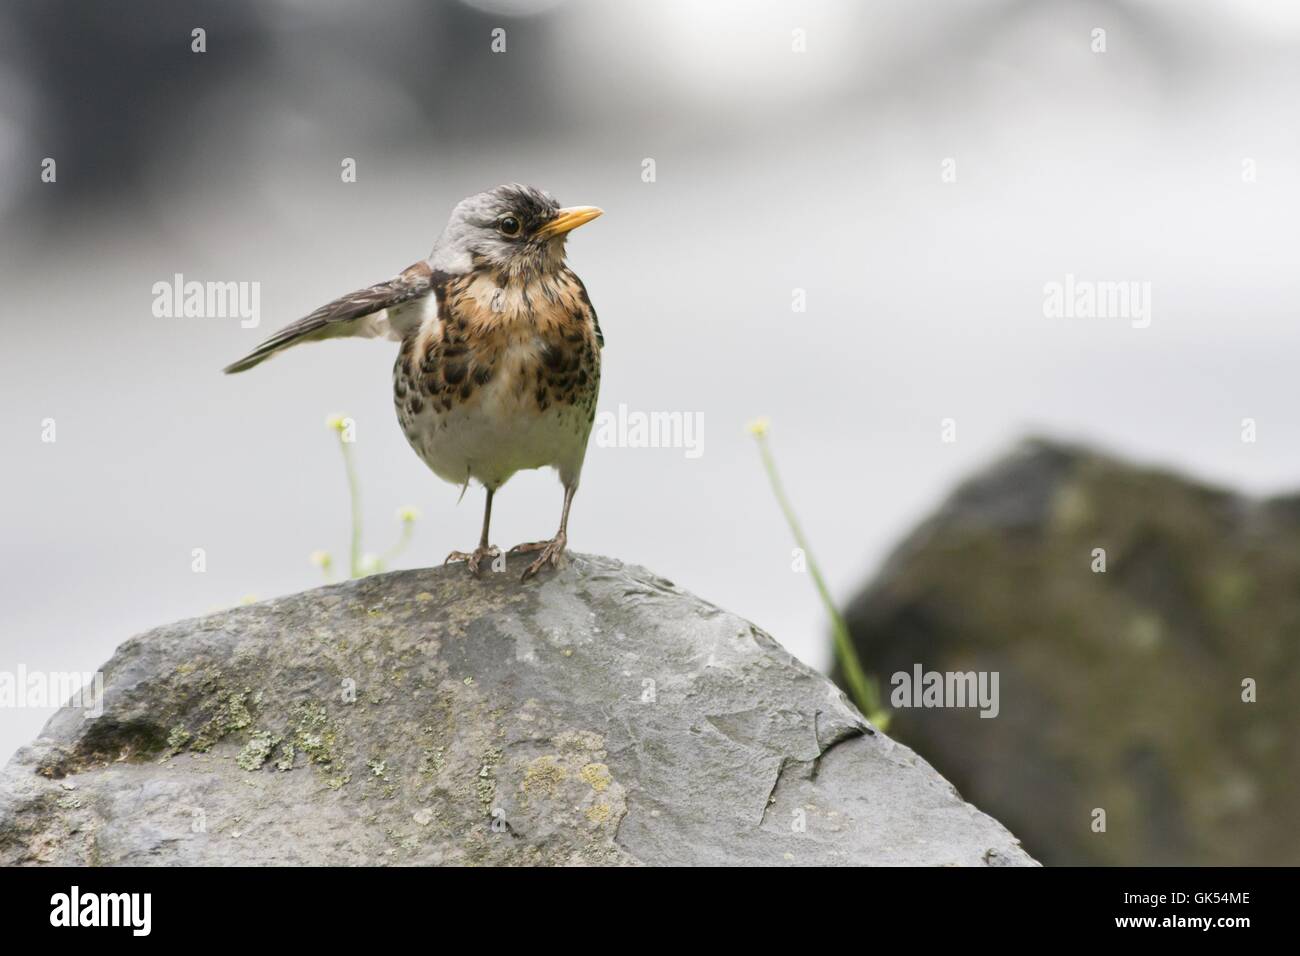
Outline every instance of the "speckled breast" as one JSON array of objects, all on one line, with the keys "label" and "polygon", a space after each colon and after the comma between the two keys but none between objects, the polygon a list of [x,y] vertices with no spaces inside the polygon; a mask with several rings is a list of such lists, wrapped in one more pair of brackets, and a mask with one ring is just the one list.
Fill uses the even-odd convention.
[{"label": "speckled breast", "polygon": [[448,279],[438,291],[438,314],[405,337],[394,369],[394,399],[399,420],[412,447],[440,477],[459,484],[472,477],[492,487],[504,482],[514,471],[553,465],[575,480],[580,469],[595,412],[599,387],[601,337],[595,315],[579,279],[566,269],[554,276],[523,283],[503,282],[490,274],[473,273]]}]

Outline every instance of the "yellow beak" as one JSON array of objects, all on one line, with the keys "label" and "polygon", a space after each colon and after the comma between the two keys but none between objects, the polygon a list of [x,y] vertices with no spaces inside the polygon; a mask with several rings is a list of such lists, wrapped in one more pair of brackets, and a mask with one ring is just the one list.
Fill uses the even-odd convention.
[{"label": "yellow beak", "polygon": [[575,206],[560,209],[555,218],[540,229],[536,234],[536,238],[550,238],[565,234],[578,227],[602,215],[604,210],[593,206]]}]

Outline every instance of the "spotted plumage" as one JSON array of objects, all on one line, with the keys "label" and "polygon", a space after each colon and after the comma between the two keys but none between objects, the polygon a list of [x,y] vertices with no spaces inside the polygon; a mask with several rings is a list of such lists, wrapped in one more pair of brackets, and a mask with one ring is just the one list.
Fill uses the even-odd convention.
[{"label": "spotted plumage", "polygon": [[494,491],[518,470],[554,465],[566,485],[578,478],[596,406],[600,377],[600,336],[595,314],[577,275],[566,268],[522,282],[488,270],[435,280],[437,313],[405,334],[394,368],[394,398],[399,420],[410,444],[435,473],[449,482],[460,483],[473,479]]},{"label": "spotted plumage", "polygon": [[338,299],[278,333],[226,371],[244,371],[292,344],[344,335],[392,337],[401,343],[393,374],[393,396],[399,422],[413,449],[441,479],[463,486],[475,480],[488,491],[480,546],[472,552],[453,552],[448,560],[463,559],[476,574],[484,557],[500,555],[488,538],[493,494],[518,470],[555,466],[565,490],[560,528],[554,539],[517,546],[514,551],[541,551],[524,576],[557,563],[567,543],[567,516],[579,481],[598,396],[603,335],[585,286],[563,260],[567,232],[601,214],[595,207],[560,208],[547,193],[524,186],[510,184],[460,202],[430,256],[390,280]]}]

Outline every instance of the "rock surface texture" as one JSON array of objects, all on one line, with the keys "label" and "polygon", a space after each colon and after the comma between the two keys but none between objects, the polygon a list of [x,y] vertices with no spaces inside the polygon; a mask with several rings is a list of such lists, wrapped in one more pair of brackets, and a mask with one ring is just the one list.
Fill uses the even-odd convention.
[{"label": "rock surface texture", "polygon": [[576,554],[562,571],[521,586],[517,567],[473,581],[462,567],[399,572],[331,586],[160,628],[125,642],[104,669],[103,714],[92,718],[69,706],[57,713],[34,744],[19,751],[0,777],[0,864],[830,864],[1025,865],[1034,863],[1000,824],[971,807],[915,753],[872,730],[829,681],[793,659],[769,635],[638,567]]},{"label": "rock surface texture", "polygon": [[[926,671],[999,671],[1000,713],[983,720],[972,710],[912,709],[894,711],[890,731],[923,754],[970,799],[1015,830],[1031,853],[1048,865],[1275,865],[1300,863],[1300,652],[1300,498],[1252,499],[1081,448],[1033,440],[964,485],[896,551],[879,576],[852,602],[845,616],[865,666],[884,678],[920,663]],[[1093,830],[1098,809],[1105,811],[1105,833]],[[1243,700],[1246,680],[1254,682],[1255,702]]]}]

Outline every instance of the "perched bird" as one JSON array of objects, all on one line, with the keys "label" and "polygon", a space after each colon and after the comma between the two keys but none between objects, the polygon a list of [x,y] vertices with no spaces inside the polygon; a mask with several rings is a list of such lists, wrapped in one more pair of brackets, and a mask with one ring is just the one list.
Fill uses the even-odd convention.
[{"label": "perched bird", "polygon": [[487,490],[480,542],[472,552],[453,551],[444,563],[462,559],[476,576],[484,559],[501,555],[488,541],[493,495],[517,470],[555,466],[565,491],[558,533],[552,539],[515,546],[510,553],[540,552],[523,573],[526,580],[548,564],[556,567],[567,543],[567,523],[595,414],[603,337],[583,281],[564,263],[567,233],[603,214],[596,206],[560,207],[547,192],[512,183],[460,201],[428,258],[413,264],[392,279],[341,297],[276,333],[224,372],[243,372],[293,344],[344,336],[387,337],[401,342],[392,378],[397,417],[411,446],[437,476],[464,489],[472,478]]}]

